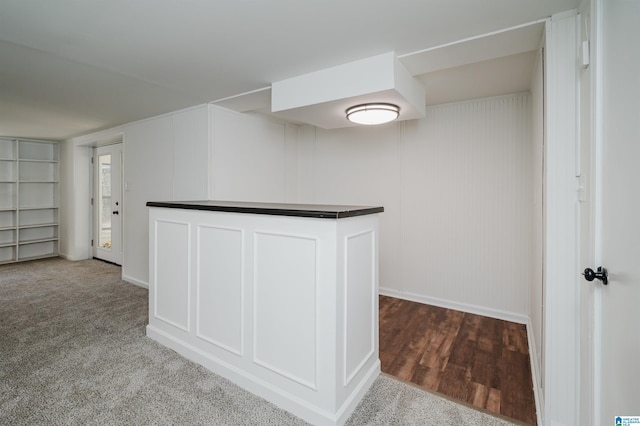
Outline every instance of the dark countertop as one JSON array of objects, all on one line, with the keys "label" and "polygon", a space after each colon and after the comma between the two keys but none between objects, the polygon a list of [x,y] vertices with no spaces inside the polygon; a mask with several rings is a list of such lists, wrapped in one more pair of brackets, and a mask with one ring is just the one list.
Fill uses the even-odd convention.
[{"label": "dark countertop", "polygon": [[277,215],[331,219],[338,219],[350,217],[380,213],[384,211],[383,207],[352,206],[338,205],[304,204],[270,203],[254,202],[221,201],[213,200],[202,200],[200,201],[151,201],[146,204],[149,207],[154,207],[210,211],[255,214]]}]

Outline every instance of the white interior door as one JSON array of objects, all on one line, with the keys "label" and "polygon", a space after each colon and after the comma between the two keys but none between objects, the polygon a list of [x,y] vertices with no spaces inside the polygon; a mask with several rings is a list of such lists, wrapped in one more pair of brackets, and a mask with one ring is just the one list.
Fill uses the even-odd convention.
[{"label": "white interior door", "polygon": [[93,202],[94,212],[93,255],[96,258],[122,265],[122,199],[121,195],[122,167],[122,144],[108,146],[96,148],[93,161],[94,175],[94,189]]},{"label": "white interior door", "polygon": [[609,270],[609,285],[597,285],[597,298],[601,307],[595,324],[599,329],[599,355],[599,381],[594,388],[600,393],[601,406],[597,425],[615,425],[616,416],[640,416],[640,194],[637,189],[640,182],[640,109],[637,104],[640,97],[640,49],[630,47],[629,40],[640,40],[640,27],[637,22],[640,15],[640,1],[628,0],[596,0],[602,13],[602,44],[601,53],[602,83],[601,182],[600,220],[596,221],[600,251],[599,262]]},{"label": "white interior door", "polygon": [[[578,196],[580,245],[580,271],[590,268],[595,269],[595,208],[596,196],[594,182],[594,173],[595,147],[593,135],[595,134],[595,109],[594,64],[581,68],[580,75],[580,126],[579,151],[576,175],[579,180]],[[595,372],[594,349],[595,295],[598,282],[589,282],[583,278],[579,286],[580,302],[580,368],[579,372],[580,380],[579,392],[580,424],[586,426],[593,426],[597,424],[594,411],[595,406],[594,370]],[[580,12],[580,45],[584,42],[589,43],[589,37],[593,35],[593,26],[591,20],[591,11],[587,1]]]}]

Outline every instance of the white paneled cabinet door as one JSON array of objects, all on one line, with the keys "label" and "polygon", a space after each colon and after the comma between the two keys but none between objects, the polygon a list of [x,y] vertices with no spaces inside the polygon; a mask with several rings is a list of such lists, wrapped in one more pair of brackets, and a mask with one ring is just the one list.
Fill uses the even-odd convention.
[{"label": "white paneled cabinet door", "polygon": [[97,148],[93,159],[94,179],[93,210],[94,208],[93,257],[120,265],[122,261],[122,199],[121,195],[122,157],[122,144],[116,144]]}]

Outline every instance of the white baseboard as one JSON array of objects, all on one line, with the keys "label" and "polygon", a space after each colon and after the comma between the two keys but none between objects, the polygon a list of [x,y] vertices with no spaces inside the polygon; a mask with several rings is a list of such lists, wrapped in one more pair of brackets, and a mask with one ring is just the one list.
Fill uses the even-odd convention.
[{"label": "white baseboard", "polygon": [[526,325],[529,320],[528,316],[522,314],[474,305],[443,299],[430,297],[407,292],[403,292],[386,288],[380,288],[378,292],[382,295],[421,303],[475,314]]},{"label": "white baseboard", "polygon": [[60,252],[59,251],[58,255],[63,258],[67,260],[73,261],[77,261],[90,259],[90,257],[83,256],[85,257],[72,256],[66,253]]},{"label": "white baseboard", "polygon": [[148,283],[134,278],[123,274],[122,276],[122,280],[143,288],[147,289],[149,288],[149,284]]},{"label": "white baseboard", "polygon": [[182,356],[229,380],[244,389],[269,401],[275,405],[289,412],[314,425],[323,426],[332,426],[343,425],[374,381],[380,373],[380,365],[379,361],[370,368],[361,383],[335,414],[325,410],[296,395],[287,392],[271,383],[221,359],[210,353],[206,352],[184,340],[170,334],[159,328],[149,324],[146,329],[146,336],[175,351]]},{"label": "white baseboard", "polygon": [[544,414],[543,410],[544,404],[544,400],[543,391],[541,387],[540,362],[537,356],[537,348],[535,340],[533,336],[531,320],[529,318],[526,324],[528,343],[531,368],[533,386],[534,398],[536,406],[537,424],[540,425],[544,425]]}]

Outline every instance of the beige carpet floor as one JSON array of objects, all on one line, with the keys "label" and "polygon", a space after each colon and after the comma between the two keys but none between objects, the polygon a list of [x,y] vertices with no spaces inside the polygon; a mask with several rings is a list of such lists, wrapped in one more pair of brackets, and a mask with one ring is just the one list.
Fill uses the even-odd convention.
[{"label": "beige carpet floor", "polygon": [[[94,260],[72,262],[58,258],[0,266],[0,425],[304,425],[303,421],[184,358],[146,337],[148,291],[120,280],[120,267]],[[376,381],[346,424],[355,425],[508,425],[513,423],[440,397],[382,374]]]}]

